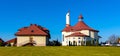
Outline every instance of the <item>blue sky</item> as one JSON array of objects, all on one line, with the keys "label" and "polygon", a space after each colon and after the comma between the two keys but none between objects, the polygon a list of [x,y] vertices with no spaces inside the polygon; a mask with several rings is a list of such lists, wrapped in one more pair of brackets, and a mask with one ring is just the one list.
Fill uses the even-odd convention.
[{"label": "blue sky", "polygon": [[99,35],[103,37],[99,40],[103,41],[107,40],[108,37],[113,34],[120,35],[120,27],[119,23],[120,19],[120,1],[118,0],[0,0],[0,37],[5,40],[9,40],[10,39],[15,38],[14,33],[17,32],[18,29],[25,26],[29,26],[31,24],[36,24],[41,25],[49,29],[51,34],[51,40],[59,38],[57,39],[61,40],[61,31],[65,26],[65,16],[68,10],[70,10],[71,24],[71,25],[75,25],[78,21],[78,17],[81,13],[82,14],[84,18],[84,22],[90,26],[91,27],[100,31],[99,34]]}]

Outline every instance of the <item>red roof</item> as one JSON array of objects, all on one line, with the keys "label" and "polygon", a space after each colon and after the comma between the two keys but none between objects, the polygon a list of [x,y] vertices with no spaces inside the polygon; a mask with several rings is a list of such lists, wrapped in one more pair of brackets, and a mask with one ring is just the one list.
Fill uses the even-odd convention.
[{"label": "red roof", "polygon": [[64,31],[68,31],[67,32],[71,31],[75,31],[86,30],[97,31],[98,33],[98,31],[91,28],[82,21],[79,21],[76,25],[72,27],[68,27],[64,28],[63,32]]},{"label": "red roof", "polygon": [[72,26],[67,26],[69,27],[65,27],[62,31],[66,31],[67,32],[72,31]]},{"label": "red roof", "polygon": [[88,36],[79,32],[76,32],[72,34],[65,37],[70,37],[77,36],[88,37]]},{"label": "red roof", "polygon": [[79,21],[73,28],[75,28],[73,29],[77,31],[78,30],[89,30],[98,31],[91,28],[82,21]]},{"label": "red roof", "polygon": [[42,36],[40,35],[45,36],[49,35],[48,30],[46,28],[39,26],[35,24],[32,24],[28,27],[26,27],[19,29],[19,31],[14,35],[19,36],[28,36],[32,35],[33,36]]},{"label": "red roof", "polygon": [[15,43],[17,40],[17,38],[12,39],[5,42],[7,43]]}]

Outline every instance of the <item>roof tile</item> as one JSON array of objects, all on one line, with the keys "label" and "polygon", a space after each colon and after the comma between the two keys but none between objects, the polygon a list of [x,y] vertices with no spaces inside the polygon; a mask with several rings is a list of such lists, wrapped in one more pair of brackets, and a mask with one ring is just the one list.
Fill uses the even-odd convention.
[{"label": "roof tile", "polygon": [[77,36],[88,37],[88,36],[84,34],[79,32],[74,32],[76,33],[71,34],[65,37],[70,37]]},{"label": "roof tile", "polygon": [[38,35],[36,36],[43,35],[45,36],[49,34],[45,31],[48,29],[42,27],[35,24],[31,24],[29,27],[25,27],[20,29],[17,33],[14,34],[17,36],[27,36],[25,35],[30,36],[31,35],[35,36]]}]

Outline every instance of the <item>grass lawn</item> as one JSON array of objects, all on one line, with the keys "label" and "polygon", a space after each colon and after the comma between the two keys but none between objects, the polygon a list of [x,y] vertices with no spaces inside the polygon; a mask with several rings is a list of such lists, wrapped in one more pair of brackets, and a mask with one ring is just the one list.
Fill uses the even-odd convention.
[{"label": "grass lawn", "polygon": [[80,46],[75,46],[67,47],[69,46],[65,47],[60,46],[62,47],[52,47],[48,46],[46,47],[0,47],[0,56],[120,56],[120,47],[92,47],[86,46],[88,47]]}]

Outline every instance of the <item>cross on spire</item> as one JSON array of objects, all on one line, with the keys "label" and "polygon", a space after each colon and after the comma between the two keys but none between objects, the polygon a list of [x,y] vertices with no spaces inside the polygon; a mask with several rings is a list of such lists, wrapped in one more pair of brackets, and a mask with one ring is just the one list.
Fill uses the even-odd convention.
[{"label": "cross on spire", "polygon": [[79,17],[78,16],[79,21],[82,21],[83,19],[83,17],[81,13]]}]

